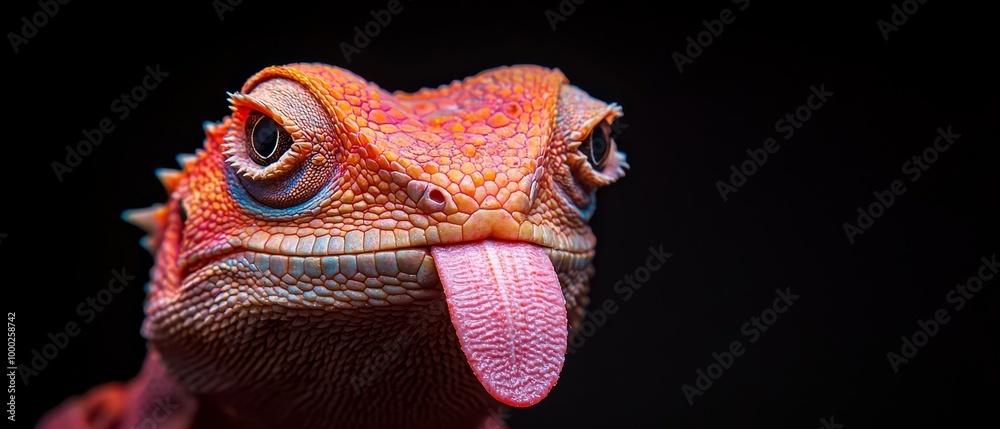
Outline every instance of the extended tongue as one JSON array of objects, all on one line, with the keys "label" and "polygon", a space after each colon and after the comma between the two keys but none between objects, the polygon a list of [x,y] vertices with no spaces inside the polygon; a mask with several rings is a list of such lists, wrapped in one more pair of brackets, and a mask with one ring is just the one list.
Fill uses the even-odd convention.
[{"label": "extended tongue", "polygon": [[556,382],[563,364],[567,345],[567,318],[564,295],[550,259],[540,247],[527,243],[486,240],[479,242],[432,246],[431,251],[448,303],[451,317],[463,350],[472,369],[487,391],[504,404],[521,407],[533,405],[545,397]]}]

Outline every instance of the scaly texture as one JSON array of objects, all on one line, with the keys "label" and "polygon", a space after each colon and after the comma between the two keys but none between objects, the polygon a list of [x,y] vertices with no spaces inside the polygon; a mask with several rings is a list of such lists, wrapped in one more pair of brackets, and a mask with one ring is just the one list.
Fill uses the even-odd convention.
[{"label": "scaly texture", "polygon": [[[570,84],[560,71],[534,66],[501,67],[439,88],[391,94],[343,69],[320,64],[295,64],[265,68],[230,97],[233,114],[207,127],[204,148],[179,159],[184,170],[157,171],[169,194],[167,203],[126,213],[125,218],[151,232],[143,244],[155,254],[142,331],[151,348],[143,373],[126,386],[92,391],[82,398],[70,400],[43,420],[40,427],[133,427],[148,418],[163,427],[300,427],[465,428],[503,426],[495,411],[502,405],[526,406],[543,399],[558,376],[565,348],[566,320],[572,333],[583,315],[596,240],[587,223],[594,209],[594,191],[620,178],[626,165],[609,132],[622,109],[595,99]],[[514,274],[494,271],[491,279],[469,280],[460,264],[487,264],[488,247]],[[546,274],[529,280],[521,270],[538,270],[541,253],[549,258]],[[469,297],[477,288],[502,300]],[[518,395],[504,393],[502,386],[521,386]],[[565,305],[562,319],[551,311]],[[164,397],[180,405],[164,406]],[[512,348],[497,346],[505,338]]]}]

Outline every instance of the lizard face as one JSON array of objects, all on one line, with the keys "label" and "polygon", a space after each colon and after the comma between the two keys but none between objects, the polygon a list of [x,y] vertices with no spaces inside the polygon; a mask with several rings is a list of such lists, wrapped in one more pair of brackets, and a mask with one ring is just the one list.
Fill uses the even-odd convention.
[{"label": "lizard face", "polygon": [[[208,126],[205,148],[186,160],[183,173],[160,172],[171,193],[170,202],[155,213],[160,225],[150,244],[158,250],[143,331],[184,379],[183,359],[198,360],[196,353],[214,357],[212,367],[225,372],[227,360],[238,361],[261,336],[252,329],[271,330],[303,326],[313,330],[335,330],[344,342],[344,326],[359,326],[355,338],[376,323],[349,324],[381,317],[403,317],[447,302],[447,314],[468,364],[488,392],[502,403],[525,407],[543,398],[559,377],[567,344],[567,326],[576,327],[585,307],[595,239],[587,223],[594,209],[594,191],[622,177],[625,163],[609,130],[621,113],[619,106],[598,101],[570,84],[560,72],[530,65],[495,69],[446,86],[409,93],[390,93],[344,70],[315,63],[267,68],[248,80],[239,93],[231,94],[232,116]],[[238,347],[217,347],[236,334]]]}]

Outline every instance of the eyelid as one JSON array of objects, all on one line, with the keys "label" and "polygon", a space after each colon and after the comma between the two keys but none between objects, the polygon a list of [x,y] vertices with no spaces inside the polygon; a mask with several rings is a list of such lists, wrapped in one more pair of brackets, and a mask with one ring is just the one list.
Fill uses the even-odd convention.
[{"label": "eyelid", "polygon": [[[593,115],[587,120],[581,124],[580,131],[573,131],[570,135],[570,140],[579,141],[588,137],[596,127],[601,127],[606,130],[609,137],[611,136],[611,132],[610,124],[616,119],[623,116],[622,108],[616,103],[611,103],[602,111],[597,114]],[[602,127],[607,126],[607,128]]]},{"label": "eyelid", "polygon": [[[617,143],[612,134],[612,125],[615,120],[623,116],[622,108],[615,103],[611,103],[605,108],[585,121],[578,129],[571,132],[568,137],[568,147],[571,152],[567,154],[575,179],[585,187],[592,189],[612,183],[624,175],[624,170],[627,166],[624,154],[618,151]],[[599,170],[590,164],[588,154],[583,153],[580,149],[598,126],[605,135],[608,147],[604,166]]]},{"label": "eyelid", "polygon": [[238,93],[226,93],[229,95],[230,109],[234,112],[234,117],[241,125],[254,110],[270,118],[292,135],[293,140],[298,140],[297,137],[301,137],[301,131],[297,125],[288,119],[288,117],[281,112],[258,100],[251,96],[236,92]]},{"label": "eyelid", "polygon": [[[235,125],[225,137],[223,143],[223,155],[228,156],[227,161],[238,173],[251,180],[260,180],[281,176],[292,170],[313,151],[312,143],[306,140],[304,134],[298,126],[293,123],[285,116],[250,96],[239,93],[230,93],[231,108],[235,121]],[[292,144],[284,154],[275,162],[266,166],[262,166],[253,161],[246,153],[245,144],[248,138],[245,134],[246,121],[255,111],[272,119],[292,137]]]}]

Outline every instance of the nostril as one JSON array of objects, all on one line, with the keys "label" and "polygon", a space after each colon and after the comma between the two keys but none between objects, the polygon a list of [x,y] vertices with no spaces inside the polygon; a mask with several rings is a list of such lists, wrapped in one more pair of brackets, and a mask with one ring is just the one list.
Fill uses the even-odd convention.
[{"label": "nostril", "polygon": [[418,180],[411,180],[407,185],[406,193],[415,204],[417,208],[427,213],[438,212],[444,210],[447,205],[451,204],[451,197],[445,189],[437,185]]},{"label": "nostril", "polygon": [[443,194],[440,190],[434,189],[428,193],[428,197],[434,202],[440,204],[444,203],[445,202],[445,198]]}]

